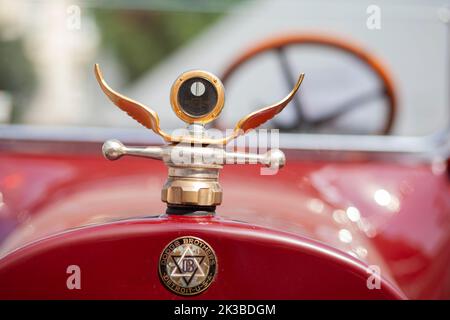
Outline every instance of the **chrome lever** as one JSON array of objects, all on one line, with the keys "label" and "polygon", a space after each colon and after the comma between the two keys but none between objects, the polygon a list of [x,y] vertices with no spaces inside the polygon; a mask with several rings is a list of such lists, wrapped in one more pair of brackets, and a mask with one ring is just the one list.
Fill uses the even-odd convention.
[{"label": "chrome lever", "polygon": [[113,140],[108,140],[103,144],[102,148],[102,152],[105,158],[112,161],[120,158],[125,155],[144,157],[150,158],[158,160],[163,160],[163,147],[128,147],[118,140],[112,139]]},{"label": "chrome lever", "polygon": [[128,147],[118,140],[113,139],[107,141],[103,144],[102,151],[106,159],[111,160],[116,160],[125,155],[150,158],[157,160],[162,160],[168,165],[174,166],[199,165],[204,168],[211,166],[215,167],[227,164],[261,164],[267,167],[276,168],[283,168],[286,162],[284,153],[281,150],[273,149],[263,154],[248,153],[242,152],[226,152],[223,148],[213,147],[208,148],[200,147],[194,147],[183,145],[167,145],[160,147],[153,146],[145,147]]},{"label": "chrome lever", "polygon": [[238,152],[224,152],[227,165],[228,164],[254,164],[256,163],[261,164],[267,167],[276,168],[281,168],[285,166],[286,161],[284,153],[278,149],[272,149],[267,152],[263,154],[246,153]]}]

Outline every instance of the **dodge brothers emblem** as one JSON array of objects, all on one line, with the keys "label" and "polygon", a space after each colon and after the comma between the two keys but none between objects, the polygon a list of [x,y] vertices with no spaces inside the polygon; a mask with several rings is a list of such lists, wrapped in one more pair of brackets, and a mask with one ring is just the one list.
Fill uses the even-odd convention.
[{"label": "dodge brothers emblem", "polygon": [[159,274],[162,282],[168,289],[177,294],[186,296],[198,294],[207,289],[213,280],[217,269],[217,260],[214,252],[210,245],[201,239],[195,237],[185,236],[174,240],[165,247],[160,257],[159,266]]}]

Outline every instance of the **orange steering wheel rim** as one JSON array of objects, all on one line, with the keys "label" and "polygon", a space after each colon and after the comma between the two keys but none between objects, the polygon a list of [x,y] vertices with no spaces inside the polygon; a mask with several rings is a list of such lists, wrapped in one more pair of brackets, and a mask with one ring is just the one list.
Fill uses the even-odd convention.
[{"label": "orange steering wheel rim", "polygon": [[390,133],[394,124],[397,112],[397,100],[395,87],[391,76],[387,69],[379,58],[365,51],[362,47],[343,39],[337,37],[317,34],[293,34],[280,36],[263,41],[248,49],[241,55],[236,58],[223,73],[221,78],[224,84],[237,69],[251,59],[260,54],[273,50],[292,45],[306,44],[324,46],[329,47],[343,51],[353,56],[368,65],[382,81],[388,104],[388,116],[384,126],[379,133],[385,135]]}]

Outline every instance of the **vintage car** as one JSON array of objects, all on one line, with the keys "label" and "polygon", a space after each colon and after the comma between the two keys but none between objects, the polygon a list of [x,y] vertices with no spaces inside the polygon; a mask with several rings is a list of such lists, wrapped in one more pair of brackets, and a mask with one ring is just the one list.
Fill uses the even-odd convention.
[{"label": "vintage car", "polygon": [[[176,114],[189,125],[180,135],[166,133],[160,129],[158,116],[153,110],[112,90],[96,65],[95,71],[100,86],[111,101],[143,125],[163,137],[164,144],[155,135],[154,146],[127,147],[117,140],[108,140],[103,146],[103,155],[111,161],[130,154],[116,162],[106,161],[100,152],[103,138],[118,138],[129,143],[141,144],[144,131],[71,129],[61,130],[36,130],[11,126],[2,129],[0,164],[1,206],[0,299],[190,299],[415,299],[450,298],[450,219],[449,178],[447,169],[448,137],[445,133],[423,138],[376,136],[343,136],[298,134],[296,141],[283,146],[290,134],[281,134],[282,151],[273,149],[261,154],[252,154],[247,147],[239,151],[226,149],[223,145],[257,127],[280,112],[292,99],[303,79],[302,74],[290,94],[278,103],[254,112],[242,119],[228,137],[216,138],[209,136],[202,125],[215,119],[223,108],[224,92],[220,80],[208,72],[196,70],[183,73],[173,84],[170,101]],[[271,168],[277,174],[260,174],[262,169],[256,162]]]},{"label": "vintage car", "polygon": [[[175,115],[186,123],[186,127],[172,132],[163,131],[157,111],[113,90],[108,84],[108,67],[103,75],[98,64],[90,76],[113,104],[146,128],[126,129],[75,127],[36,127],[24,125],[0,125],[0,299],[434,299],[450,299],[450,186],[449,179],[450,131],[448,127],[426,136],[390,135],[399,112],[396,87],[386,67],[371,53],[351,43],[330,35],[307,33],[283,34],[255,45],[236,57],[219,77],[202,70],[186,71],[176,78],[170,92],[170,102]],[[308,92],[309,71],[299,75],[287,62],[286,48],[299,45],[324,48],[343,54],[372,75],[382,86],[315,119],[308,119],[296,95]],[[238,71],[249,65],[248,61],[268,52],[275,53],[281,63],[283,77],[290,87],[284,91],[285,98],[265,107],[253,108],[230,129],[219,117],[224,106],[226,89]],[[353,131],[338,134],[327,124],[367,102],[381,97],[383,109],[377,127],[362,133]],[[372,124],[372,115],[363,113],[358,124],[364,129]],[[245,94],[260,88],[253,78],[250,85],[238,87]],[[223,113],[236,111],[235,103],[229,103]],[[276,88],[271,74],[266,88]],[[431,80],[421,79],[428,86],[438,85]],[[271,127],[258,128],[273,118]],[[255,78],[269,73],[264,68]]]}]

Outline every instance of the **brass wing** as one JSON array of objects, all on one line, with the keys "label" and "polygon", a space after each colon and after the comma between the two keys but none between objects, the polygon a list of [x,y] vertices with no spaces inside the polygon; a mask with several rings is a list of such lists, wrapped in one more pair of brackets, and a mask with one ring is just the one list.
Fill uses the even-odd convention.
[{"label": "brass wing", "polygon": [[304,78],[303,72],[299,77],[294,87],[290,93],[286,97],[280,101],[274,104],[264,108],[257,110],[242,118],[236,125],[233,131],[232,135],[225,138],[225,143],[227,143],[233,139],[248,132],[249,131],[258,127],[269,120],[282,111],[293,98],[295,94],[298,90]]},{"label": "brass wing", "polygon": [[98,64],[95,64],[95,74],[98,82],[101,88],[108,98],[117,106],[124,111],[131,117],[145,127],[152,130],[163,138],[165,141],[170,142],[172,137],[160,129],[159,118],[156,112],[140,103],[122,95],[111,88],[109,86],[104,79],[101,71]]},{"label": "brass wing", "polygon": [[242,135],[266,122],[282,111],[292,99],[299,88],[304,78],[304,74],[300,75],[292,91],[282,100],[270,106],[263,108],[251,113],[240,120],[236,125],[231,135],[221,139],[201,138],[193,136],[172,136],[161,130],[157,113],[150,108],[140,103],[122,95],[110,88],[104,79],[98,64],[95,64],[95,74],[98,82],[103,91],[112,102],[131,117],[145,127],[152,130],[163,138],[167,142],[175,143],[179,142],[218,145],[224,145],[239,136]]}]

